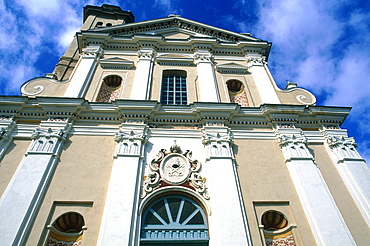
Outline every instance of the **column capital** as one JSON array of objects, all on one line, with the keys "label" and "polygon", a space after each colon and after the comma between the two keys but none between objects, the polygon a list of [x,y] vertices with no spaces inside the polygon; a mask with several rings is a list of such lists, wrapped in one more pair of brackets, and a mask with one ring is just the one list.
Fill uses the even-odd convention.
[{"label": "column capital", "polygon": [[195,52],[194,56],[195,64],[196,64],[204,62],[208,63],[212,63],[214,56],[209,52],[208,52],[199,51]]},{"label": "column capital", "polygon": [[155,57],[156,53],[156,52],[153,48],[149,48],[147,49],[143,49],[139,50],[137,54],[138,54],[139,60],[151,60]]},{"label": "column capital", "polygon": [[141,156],[142,148],[142,144],[147,142],[147,127],[142,130],[138,130],[136,131],[128,129],[125,129],[121,127],[119,131],[115,135],[114,140],[117,142],[116,151],[114,158],[116,158],[119,156],[136,156],[140,157]]},{"label": "column capital", "polygon": [[234,158],[233,153],[231,147],[233,143],[233,137],[230,131],[227,128],[227,132],[210,132],[205,129],[203,129],[202,138],[202,142],[205,147],[206,147],[207,153],[207,159],[209,160],[213,158]]},{"label": "column capital", "polygon": [[291,131],[293,130],[287,131],[276,130],[276,135],[278,142],[279,146],[281,149],[286,160],[286,162],[293,160],[310,160],[314,161],[314,158],[310,152],[307,147],[307,139],[304,135],[300,129],[298,132],[296,128],[294,132]]},{"label": "column capital", "polygon": [[81,54],[83,58],[100,58],[103,54],[104,53],[102,47],[99,45],[89,45],[89,46],[83,49]]},{"label": "column capital", "polygon": [[263,65],[267,64],[266,59],[266,57],[264,56],[252,56],[248,55],[247,54],[246,59],[250,66],[257,65],[257,66],[259,65]]},{"label": "column capital", "polygon": [[327,131],[323,131],[325,141],[330,150],[334,155],[338,163],[350,160],[355,161],[365,161],[356,150],[357,144],[354,139],[353,137],[348,137],[337,135],[333,135],[331,134]]}]

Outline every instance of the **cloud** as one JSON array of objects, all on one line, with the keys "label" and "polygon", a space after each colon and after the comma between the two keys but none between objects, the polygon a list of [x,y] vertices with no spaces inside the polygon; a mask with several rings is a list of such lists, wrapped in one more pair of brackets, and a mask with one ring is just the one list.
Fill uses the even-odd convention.
[{"label": "cloud", "polygon": [[[347,121],[352,128],[350,132],[358,134],[361,142],[359,150],[369,156],[370,141],[366,141],[370,136],[370,129],[367,125],[370,119],[370,101],[368,97],[370,90],[370,70],[370,53],[365,51],[370,44],[370,38],[368,34],[370,30],[370,13],[364,13],[362,9],[352,2],[346,1],[340,3],[334,0],[324,1],[315,0],[311,1],[285,0],[281,1],[264,1],[259,1],[259,21],[254,29],[258,36],[274,42],[270,60],[270,68],[280,87],[284,86],[282,81],[291,80],[308,89],[318,96],[319,104],[337,106],[352,106],[353,110]],[[361,133],[356,130],[361,128]]]}]

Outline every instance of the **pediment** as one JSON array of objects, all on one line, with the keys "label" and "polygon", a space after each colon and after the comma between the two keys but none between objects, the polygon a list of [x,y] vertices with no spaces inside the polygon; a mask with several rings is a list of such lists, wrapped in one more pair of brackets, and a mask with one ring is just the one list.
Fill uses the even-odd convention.
[{"label": "pediment", "polygon": [[249,69],[250,66],[247,66],[239,63],[233,62],[228,62],[230,63],[217,64],[216,67],[217,71],[218,71],[221,73],[247,73]]},{"label": "pediment", "polygon": [[249,35],[232,32],[227,30],[211,26],[201,23],[177,16],[175,17],[170,17],[147,21],[125,24],[112,27],[107,27],[88,30],[90,31],[102,33],[109,33],[113,37],[117,37],[137,35],[147,35],[160,36],[168,38],[181,39],[186,39],[190,37],[212,38],[229,42],[235,42],[243,40],[246,41],[262,41]]},{"label": "pediment", "polygon": [[127,59],[118,57],[109,57],[111,58],[102,59],[101,58],[99,62],[100,64],[103,68],[108,68],[113,69],[111,68],[122,69],[128,69],[134,67],[134,61],[132,60]]}]

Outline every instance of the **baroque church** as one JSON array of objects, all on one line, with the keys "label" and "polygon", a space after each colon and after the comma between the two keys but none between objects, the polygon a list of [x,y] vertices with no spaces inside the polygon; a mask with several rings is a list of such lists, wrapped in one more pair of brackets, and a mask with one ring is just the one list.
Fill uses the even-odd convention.
[{"label": "baroque church", "polygon": [[133,13],[112,5],[88,6],[84,8],[83,25],[51,74],[26,81],[21,87],[22,96],[0,96],[0,245],[54,246],[135,245],[261,246],[310,245],[368,245],[370,238],[370,171],[365,161],[356,150],[356,143],[341,126],[351,110],[347,107],[316,106],[314,94],[289,81],[284,89],[278,88],[267,66],[271,43],[254,37],[248,33],[237,33],[204,24],[175,15],[147,21],[135,22]]}]

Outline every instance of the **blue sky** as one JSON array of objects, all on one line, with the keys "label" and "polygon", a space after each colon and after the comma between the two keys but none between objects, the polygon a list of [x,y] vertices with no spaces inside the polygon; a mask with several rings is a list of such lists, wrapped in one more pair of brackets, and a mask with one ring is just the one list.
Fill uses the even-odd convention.
[{"label": "blue sky", "polygon": [[249,32],[254,36],[273,43],[271,54],[269,58],[269,67],[279,87],[284,89],[287,79],[314,93],[318,100],[316,105],[339,106],[348,106],[353,108],[343,127],[348,129],[349,135],[356,138],[358,145],[358,149],[364,158],[370,160],[370,13],[370,1],[352,0],[237,0],[233,1],[209,0],[141,0],[109,1],[93,0],[89,1],[75,0],[0,0],[0,95],[19,95],[20,85],[31,78],[41,76],[53,71],[54,66],[71,41],[74,34],[82,25],[83,7],[88,4],[100,6],[105,3],[119,6],[125,10],[131,10],[135,16],[136,21],[140,21],[164,17],[170,14],[178,14],[183,17],[236,32]]}]

